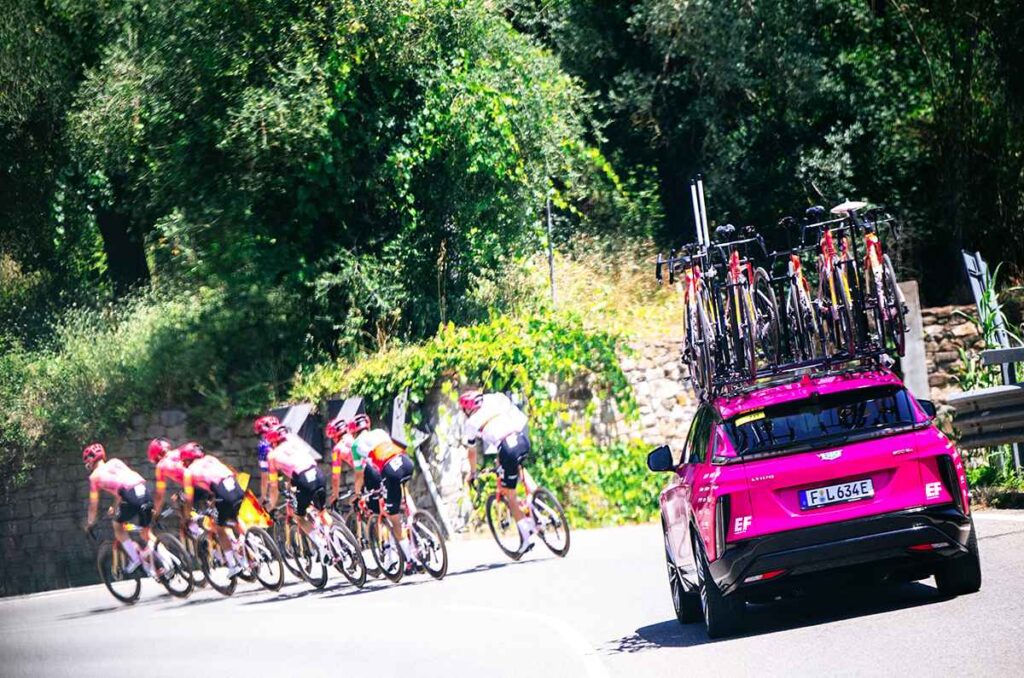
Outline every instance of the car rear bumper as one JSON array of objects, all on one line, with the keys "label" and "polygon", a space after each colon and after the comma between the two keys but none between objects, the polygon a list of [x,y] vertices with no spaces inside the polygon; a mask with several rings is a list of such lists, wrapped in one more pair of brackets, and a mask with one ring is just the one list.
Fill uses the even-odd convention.
[{"label": "car rear bumper", "polygon": [[[930,561],[956,556],[966,552],[971,526],[971,519],[953,505],[903,511],[769,535],[731,544],[723,555],[710,565],[711,574],[722,593],[728,595],[738,591],[766,587],[774,588],[805,576],[831,570],[889,561],[893,566],[926,564]],[[774,579],[750,582],[744,580],[760,574],[781,571],[782,575]],[[909,548],[925,544],[939,545],[924,552],[916,552]]]}]

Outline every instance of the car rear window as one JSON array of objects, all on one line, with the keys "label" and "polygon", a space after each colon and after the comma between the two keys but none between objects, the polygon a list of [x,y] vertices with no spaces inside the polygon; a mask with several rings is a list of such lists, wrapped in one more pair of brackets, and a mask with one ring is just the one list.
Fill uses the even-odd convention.
[{"label": "car rear window", "polygon": [[911,397],[903,387],[886,386],[853,390],[794,401],[740,414],[723,424],[738,456],[806,447],[810,448],[835,444],[895,427],[909,426],[915,424],[915,410],[911,402]]}]

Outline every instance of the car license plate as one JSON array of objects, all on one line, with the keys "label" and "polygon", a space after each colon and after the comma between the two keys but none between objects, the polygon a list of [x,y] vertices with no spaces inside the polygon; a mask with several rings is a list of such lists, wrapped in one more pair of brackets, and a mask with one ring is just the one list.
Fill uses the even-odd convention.
[{"label": "car license plate", "polygon": [[855,501],[870,498],[874,496],[873,484],[871,479],[864,479],[800,491],[800,503],[803,510],[811,509],[833,504]]}]

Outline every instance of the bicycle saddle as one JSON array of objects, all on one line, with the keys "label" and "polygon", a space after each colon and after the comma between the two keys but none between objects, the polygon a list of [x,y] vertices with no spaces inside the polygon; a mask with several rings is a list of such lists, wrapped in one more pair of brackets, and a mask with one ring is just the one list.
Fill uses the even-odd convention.
[{"label": "bicycle saddle", "polygon": [[862,209],[868,205],[868,203],[860,201],[844,201],[844,202],[831,208],[830,212],[834,215],[846,215],[858,210]]},{"label": "bicycle saddle", "polygon": [[821,205],[817,205],[806,209],[805,212],[805,216],[809,219],[813,220],[817,220],[823,218],[825,214],[825,210]]},{"label": "bicycle saddle", "polygon": [[715,228],[715,232],[716,240],[720,242],[725,242],[730,240],[735,236],[736,230],[732,224],[721,224]]}]

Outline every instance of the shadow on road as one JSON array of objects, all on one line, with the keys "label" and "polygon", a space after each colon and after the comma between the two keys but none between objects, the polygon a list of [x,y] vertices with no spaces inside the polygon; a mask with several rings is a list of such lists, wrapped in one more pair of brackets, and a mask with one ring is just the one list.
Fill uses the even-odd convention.
[{"label": "shadow on road", "polygon": [[868,616],[947,601],[935,588],[919,583],[879,586],[852,587],[833,595],[804,596],[780,601],[770,604],[747,604],[744,634],[729,638],[709,640],[701,623],[680,625],[674,618],[637,629],[634,633],[605,644],[601,653],[608,655],[636,653],[665,647],[688,647],[811,626],[852,618]]}]

